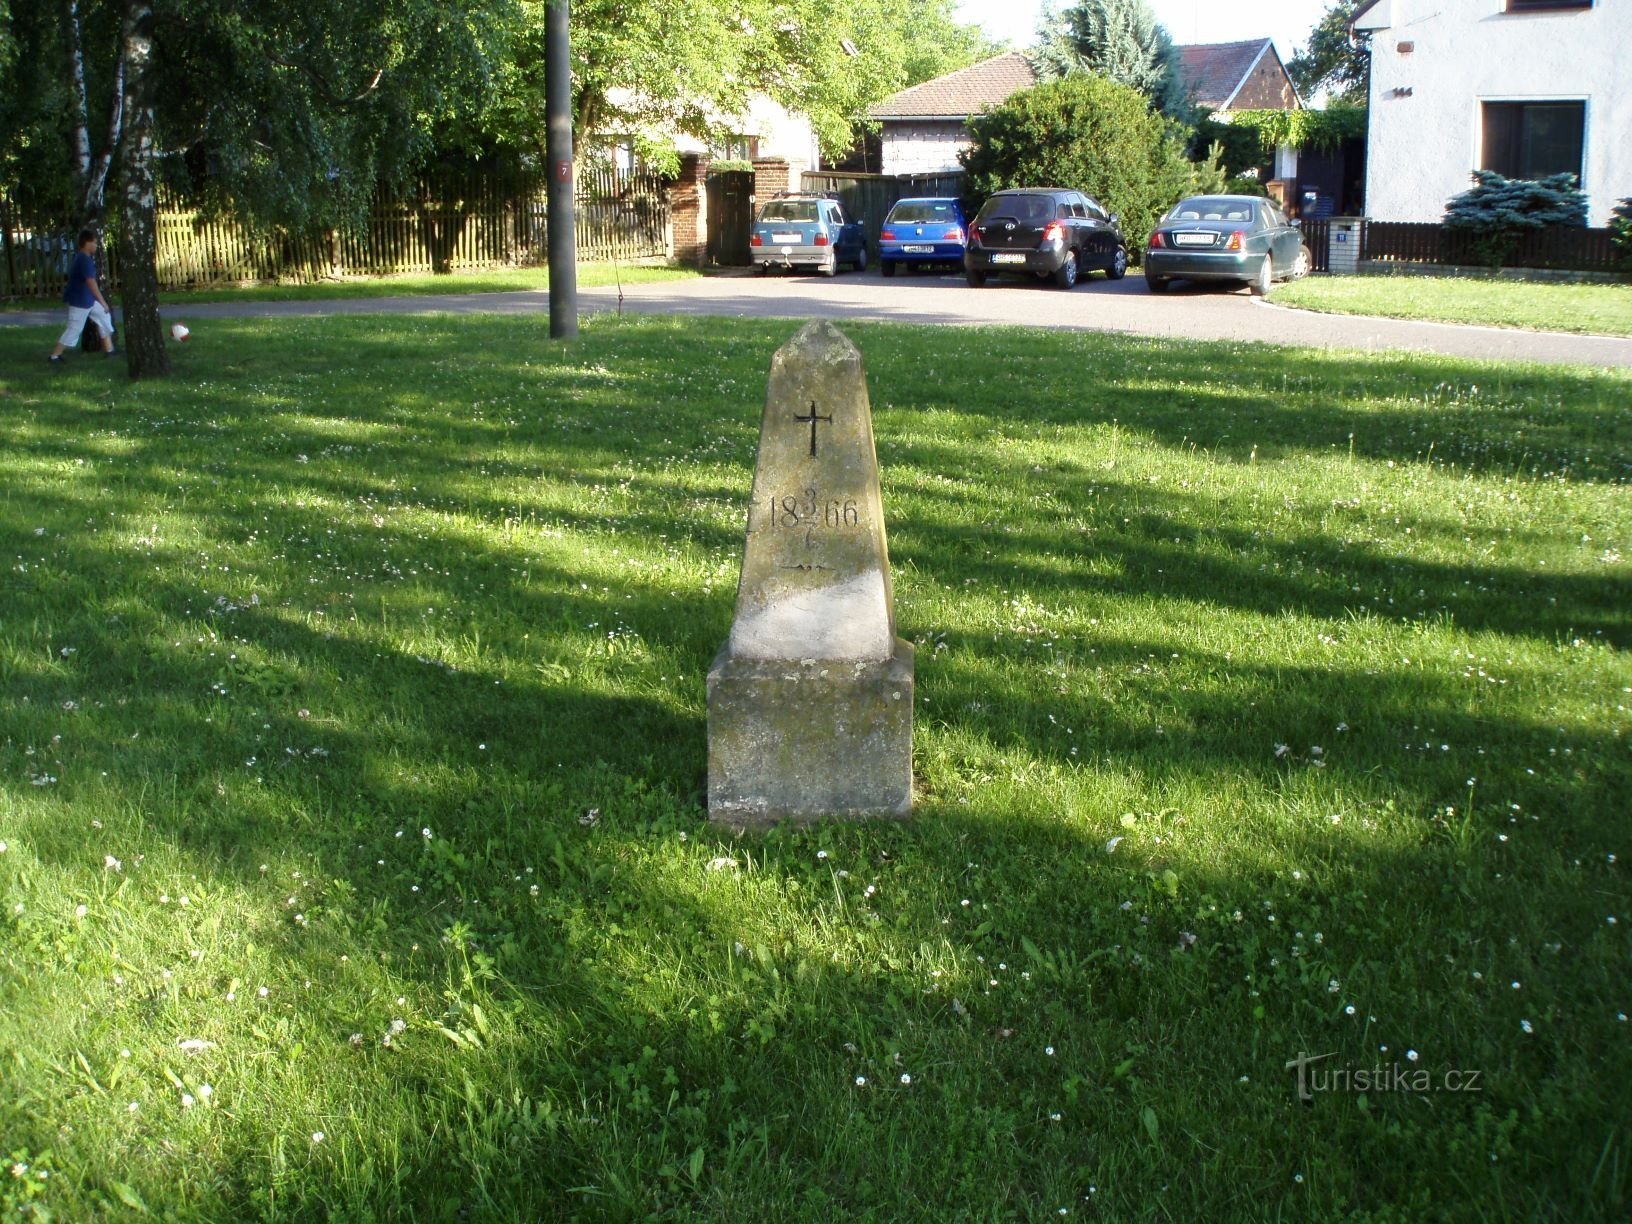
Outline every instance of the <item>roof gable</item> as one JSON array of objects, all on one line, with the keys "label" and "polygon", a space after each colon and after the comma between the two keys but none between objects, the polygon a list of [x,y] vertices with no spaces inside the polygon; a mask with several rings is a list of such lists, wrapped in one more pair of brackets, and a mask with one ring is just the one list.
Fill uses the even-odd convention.
[{"label": "roof gable", "polygon": [[1037,77],[1026,57],[1021,52],[1006,52],[984,61],[908,88],[870,108],[869,115],[876,119],[929,118],[964,118],[1001,104],[1017,91],[1036,85]]},{"label": "roof gable", "polygon": [[1180,70],[1187,89],[1197,104],[1212,110],[1227,110],[1254,70],[1266,56],[1271,58],[1284,78],[1285,71],[1271,39],[1267,37],[1228,43],[1178,46]]}]

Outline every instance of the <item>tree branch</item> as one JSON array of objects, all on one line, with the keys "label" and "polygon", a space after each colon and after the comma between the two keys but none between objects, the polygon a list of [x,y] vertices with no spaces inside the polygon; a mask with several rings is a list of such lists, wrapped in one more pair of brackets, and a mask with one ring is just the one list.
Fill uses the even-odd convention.
[{"label": "tree branch", "polygon": [[375,70],[369,83],[358,93],[349,97],[340,96],[329,81],[319,72],[307,65],[269,54],[268,58],[273,65],[298,71],[310,81],[322,99],[330,105],[339,108],[355,105],[363,101],[378,88],[385,71],[383,67]]}]

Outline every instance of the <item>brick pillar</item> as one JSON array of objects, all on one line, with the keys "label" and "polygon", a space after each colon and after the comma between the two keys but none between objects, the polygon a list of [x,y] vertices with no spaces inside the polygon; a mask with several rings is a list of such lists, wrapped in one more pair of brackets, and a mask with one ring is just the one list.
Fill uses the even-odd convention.
[{"label": "brick pillar", "polygon": [[752,163],[754,172],[754,196],[756,203],[765,201],[778,193],[796,189],[797,185],[791,182],[789,162],[782,158],[755,158]]},{"label": "brick pillar", "polygon": [[683,154],[678,179],[669,187],[671,220],[671,259],[679,264],[700,267],[706,266],[708,225],[706,181],[710,159],[707,155]]}]

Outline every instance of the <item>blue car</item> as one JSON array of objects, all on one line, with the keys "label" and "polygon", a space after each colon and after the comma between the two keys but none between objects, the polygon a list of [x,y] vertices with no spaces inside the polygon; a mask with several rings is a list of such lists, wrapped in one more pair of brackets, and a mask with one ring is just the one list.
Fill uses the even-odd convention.
[{"label": "blue car", "polygon": [[879,259],[883,276],[894,276],[898,266],[904,264],[910,274],[923,264],[946,263],[961,267],[965,249],[967,226],[958,199],[938,198],[903,198],[892,207],[883,224],[879,242]]},{"label": "blue car", "polygon": [[867,250],[863,222],[848,218],[838,200],[804,193],[783,193],[763,204],[751,228],[750,256],[762,275],[774,267],[809,267],[828,277],[835,276],[839,263],[851,263],[859,273],[867,267]]}]

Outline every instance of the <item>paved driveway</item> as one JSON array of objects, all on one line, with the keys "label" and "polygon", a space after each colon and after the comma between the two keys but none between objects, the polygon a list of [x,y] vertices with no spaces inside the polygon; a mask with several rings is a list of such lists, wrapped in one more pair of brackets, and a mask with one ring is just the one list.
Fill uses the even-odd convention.
[{"label": "paved driveway", "polygon": [[[721,274],[674,282],[623,286],[622,309],[629,312],[760,317],[851,319],[961,325],[999,324],[1119,332],[1180,339],[1255,341],[1373,351],[1393,349],[1423,351],[1461,357],[1632,367],[1632,338],[1595,337],[1312,313],[1279,308],[1237,291],[1176,286],[1163,296],[1151,295],[1138,273],[1114,283],[1094,275],[1071,291],[1020,281],[993,282],[976,291],[955,275],[881,276],[874,269],[865,274],[845,273],[833,279],[795,275]],[[250,315],[274,317],[367,313],[483,313],[547,315],[548,294],[541,291],[311,302],[223,303],[166,308],[165,315],[189,320]],[[581,288],[579,295],[581,313],[619,309],[617,288]],[[0,314],[0,324],[58,324],[60,313],[54,311]]]}]

